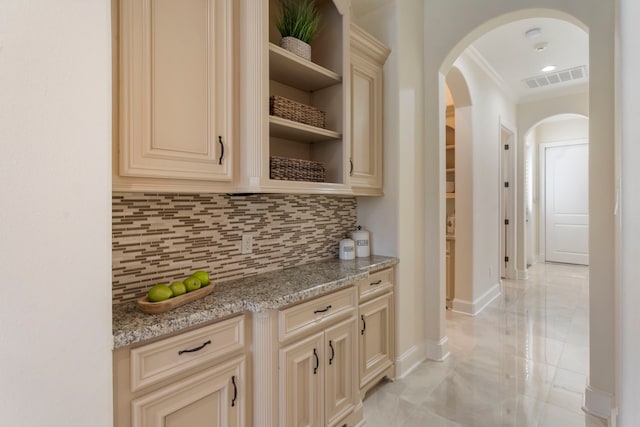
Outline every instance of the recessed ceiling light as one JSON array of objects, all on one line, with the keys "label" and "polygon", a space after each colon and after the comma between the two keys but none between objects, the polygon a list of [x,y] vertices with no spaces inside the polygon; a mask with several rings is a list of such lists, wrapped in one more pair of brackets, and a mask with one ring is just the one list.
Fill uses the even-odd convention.
[{"label": "recessed ceiling light", "polygon": [[552,71],[556,69],[556,66],[554,65],[547,65],[540,70],[543,72],[548,72]]},{"label": "recessed ceiling light", "polygon": [[542,34],[541,28],[537,27],[535,28],[529,29],[529,30],[525,32],[525,34],[526,38],[530,39],[534,39],[538,37]]},{"label": "recessed ceiling light", "polygon": [[536,52],[540,52],[543,51],[548,47],[548,43],[546,42],[541,42],[534,45],[534,49]]}]

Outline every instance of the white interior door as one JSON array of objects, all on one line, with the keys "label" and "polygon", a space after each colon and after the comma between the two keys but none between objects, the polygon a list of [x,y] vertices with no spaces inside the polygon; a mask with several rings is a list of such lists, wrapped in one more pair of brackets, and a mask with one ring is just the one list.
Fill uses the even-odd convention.
[{"label": "white interior door", "polygon": [[585,142],[547,146],[545,150],[545,236],[546,246],[545,253],[547,261],[588,265],[589,261],[588,246],[589,225],[588,208],[588,144]]}]

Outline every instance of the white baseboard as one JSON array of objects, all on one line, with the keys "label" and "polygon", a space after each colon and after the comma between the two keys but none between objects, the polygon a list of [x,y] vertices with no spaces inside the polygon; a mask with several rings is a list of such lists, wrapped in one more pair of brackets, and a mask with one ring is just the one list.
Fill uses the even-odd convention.
[{"label": "white baseboard", "polygon": [[396,378],[400,379],[407,375],[426,359],[425,352],[420,350],[425,347],[418,344],[413,346],[406,351],[396,359]]},{"label": "white baseboard", "polygon": [[450,354],[448,348],[448,338],[449,337],[445,336],[438,341],[427,340],[425,344],[425,350],[426,358],[437,361],[442,361],[449,357]]},{"label": "white baseboard", "polygon": [[546,259],[544,258],[546,258],[545,254],[538,254],[536,258],[537,263],[545,263]]},{"label": "white baseboard", "polygon": [[524,280],[528,279],[528,271],[526,268],[523,270],[517,270],[516,275],[518,280]]},{"label": "white baseboard", "polygon": [[613,403],[613,397],[611,393],[596,389],[587,384],[584,395],[583,405],[582,409],[589,414],[605,419],[611,419],[614,412]]},{"label": "white baseboard", "polygon": [[473,316],[478,314],[496,298],[500,295],[502,291],[500,282],[493,286],[481,296],[472,302],[470,301],[458,299],[457,298],[453,300],[453,311]]}]

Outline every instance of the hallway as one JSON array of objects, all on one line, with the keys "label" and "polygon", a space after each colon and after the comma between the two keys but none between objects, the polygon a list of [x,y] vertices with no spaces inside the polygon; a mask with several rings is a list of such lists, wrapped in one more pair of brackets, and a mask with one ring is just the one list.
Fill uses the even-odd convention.
[{"label": "hallway", "polygon": [[606,423],[583,413],[581,407],[588,369],[588,267],[554,264],[538,264],[529,269],[529,280],[503,280],[503,294],[477,316],[473,317],[447,311],[447,331],[451,355],[443,362],[424,362],[405,378],[394,383],[384,383],[371,391],[364,402],[367,427],[395,426],[438,426],[491,427],[501,426],[578,427],[603,427]]}]

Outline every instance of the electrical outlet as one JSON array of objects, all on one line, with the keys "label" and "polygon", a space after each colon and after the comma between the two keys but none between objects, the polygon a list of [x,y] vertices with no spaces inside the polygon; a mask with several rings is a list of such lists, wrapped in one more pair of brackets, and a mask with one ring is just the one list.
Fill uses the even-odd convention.
[{"label": "electrical outlet", "polygon": [[242,254],[252,254],[253,239],[252,235],[248,234],[243,234],[242,236],[241,251]]}]

